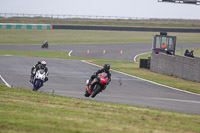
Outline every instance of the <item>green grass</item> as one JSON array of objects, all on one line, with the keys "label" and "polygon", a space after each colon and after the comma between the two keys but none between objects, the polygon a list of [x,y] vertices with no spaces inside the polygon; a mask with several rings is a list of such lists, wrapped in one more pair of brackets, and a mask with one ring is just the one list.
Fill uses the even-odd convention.
[{"label": "green grass", "polygon": [[12,55],[16,56],[14,55],[23,56],[28,56],[41,57],[56,58],[69,58],[68,53],[68,51],[47,51],[43,50],[39,51],[25,51],[9,50],[0,50],[0,55]]},{"label": "green grass", "polygon": [[21,88],[8,88],[1,84],[0,85],[0,132],[5,133],[23,133],[27,132],[32,133],[40,132],[45,133],[113,133],[135,133],[142,132],[177,133],[181,133],[185,132],[190,133],[196,133],[200,132],[200,115],[183,114],[183,113],[170,112],[157,109],[148,108],[144,108],[136,106],[118,104],[114,103],[110,103],[98,102],[92,100],[88,100],[78,99],[60,96],[38,92],[34,92],[30,90]]},{"label": "green grass", "polygon": [[200,95],[200,82],[195,82],[184,80],[179,78],[171,77],[173,76],[168,76],[163,74],[155,73],[145,69],[141,69],[139,68],[139,64],[135,64],[131,61],[112,60],[106,59],[89,58],[85,57],[69,57],[67,51],[24,51],[4,50],[0,50],[0,55],[11,55],[30,56],[40,57],[57,58],[75,59],[82,60],[87,60],[92,62],[93,63],[103,66],[105,62],[106,63],[110,63],[111,67],[113,70],[117,70],[128,74],[142,78],[159,83],[169,86],[196,93],[199,93]]},{"label": "green grass", "polygon": [[[49,40],[49,44],[71,44],[92,43],[111,43],[132,42],[152,42],[153,36],[154,34],[158,34],[160,33],[152,32],[144,32],[116,31],[102,31],[82,30],[37,30],[17,29],[0,29],[0,44],[42,44],[45,40]],[[177,41],[200,41],[200,33],[168,33],[169,35],[173,35],[177,36]]]},{"label": "green grass", "polygon": [[[70,59],[86,60],[92,60],[95,58],[81,57],[75,57],[73,56],[69,57],[68,55],[69,51],[50,51],[42,50],[34,51],[30,51],[14,50],[0,50],[0,55],[13,56],[23,56],[38,57],[54,58]],[[97,59],[100,60],[107,60],[105,59]]]}]

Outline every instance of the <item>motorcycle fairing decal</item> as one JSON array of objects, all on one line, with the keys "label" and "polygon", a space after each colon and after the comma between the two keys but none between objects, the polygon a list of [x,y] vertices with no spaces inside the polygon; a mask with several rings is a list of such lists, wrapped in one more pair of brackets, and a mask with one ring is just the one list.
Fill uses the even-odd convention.
[{"label": "motorcycle fairing decal", "polygon": [[34,85],[36,86],[37,82],[37,80],[36,80]]},{"label": "motorcycle fairing decal", "polygon": [[36,80],[34,84],[34,88],[35,88],[38,81]]},{"label": "motorcycle fairing decal", "polygon": [[97,82],[96,77],[92,82],[91,84],[95,84],[93,83]]},{"label": "motorcycle fairing decal", "polygon": [[90,87],[89,86],[88,91],[91,95],[92,93]]},{"label": "motorcycle fairing decal", "polygon": [[108,79],[108,76],[106,79],[101,73],[100,76],[100,81],[103,85]]}]

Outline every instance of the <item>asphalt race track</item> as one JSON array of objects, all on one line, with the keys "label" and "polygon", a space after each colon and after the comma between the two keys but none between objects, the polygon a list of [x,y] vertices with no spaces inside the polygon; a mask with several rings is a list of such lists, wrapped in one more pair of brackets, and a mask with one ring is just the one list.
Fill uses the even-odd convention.
[{"label": "asphalt race track", "polygon": [[[79,60],[61,59],[42,58],[34,57],[10,56],[0,56],[0,74],[7,83],[11,85],[18,86],[26,87],[31,89],[33,87],[29,82],[30,74],[30,70],[33,65],[39,60],[46,60],[48,65],[49,71],[49,81],[39,90],[45,92],[50,93],[54,92],[55,94],[72,97],[87,99],[93,99],[91,98],[85,98],[84,95],[85,87],[85,83],[86,79],[90,77],[99,67],[83,62]],[[125,104],[137,105],[147,107],[151,107],[180,112],[196,114],[200,114],[200,95],[190,93],[181,91],[176,89],[160,85],[155,84],[144,80],[133,77],[113,71],[111,71],[112,75],[112,80],[108,87],[101,93],[94,98],[94,100],[106,102],[113,102]],[[63,45],[50,45],[50,48],[47,50],[73,50],[72,56],[92,56],[96,58],[108,58],[128,60],[132,60],[134,56],[142,52],[149,52],[151,48],[151,43],[126,43],[124,44],[83,44],[69,45],[71,44]],[[0,49],[33,50],[41,50],[40,45],[0,45]],[[198,47],[200,43],[198,42],[190,43],[190,44],[182,42],[177,42],[184,48]],[[91,53],[90,55],[85,54],[89,46]],[[107,49],[107,53],[103,55],[101,50]],[[120,51],[123,47],[123,55],[120,55]],[[114,50],[118,53],[113,53]],[[92,53],[93,50],[97,52]],[[98,50],[100,51],[98,55]]]},{"label": "asphalt race track", "polygon": [[[133,61],[134,57],[138,54],[146,52],[150,52],[152,47],[152,43],[113,43],[109,44],[50,44],[48,49],[47,50],[64,50],[68,51],[73,50],[72,54],[70,55],[74,56],[87,57],[102,58],[111,59],[122,60],[126,60]],[[0,44],[0,50],[45,50],[47,49],[41,49],[41,45],[36,45],[38,44],[32,45],[19,45],[13,44],[15,45],[11,45],[5,44],[7,45]],[[200,46],[200,42],[177,42],[176,49],[196,48],[197,48]],[[89,54],[88,56],[87,52],[89,48]],[[103,52],[105,49],[105,54],[103,54]],[[122,56],[120,53],[122,49]],[[195,56],[195,52],[194,50],[194,54]]]}]

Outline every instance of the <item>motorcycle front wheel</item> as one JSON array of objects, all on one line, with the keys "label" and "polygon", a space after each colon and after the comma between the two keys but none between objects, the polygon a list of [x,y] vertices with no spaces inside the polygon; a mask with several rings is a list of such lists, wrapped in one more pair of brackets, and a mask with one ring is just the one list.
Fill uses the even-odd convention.
[{"label": "motorcycle front wheel", "polygon": [[83,96],[88,97],[90,96],[90,95],[86,89],[85,95]]},{"label": "motorcycle front wheel", "polygon": [[91,96],[93,99],[100,91],[101,93],[101,86],[97,84],[94,89]]},{"label": "motorcycle front wheel", "polygon": [[41,83],[41,81],[36,81],[35,88],[33,88],[33,91],[37,91],[40,87]]}]

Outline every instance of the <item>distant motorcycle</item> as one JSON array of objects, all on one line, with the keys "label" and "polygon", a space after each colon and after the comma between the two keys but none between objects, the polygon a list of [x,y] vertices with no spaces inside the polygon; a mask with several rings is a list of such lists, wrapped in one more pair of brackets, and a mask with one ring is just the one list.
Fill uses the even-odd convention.
[{"label": "distant motorcycle", "polygon": [[86,87],[87,85],[85,93],[85,97],[89,97],[91,94],[92,99],[93,98],[98,94],[103,91],[106,87],[107,86],[106,81],[108,81],[108,77],[106,72],[105,74],[103,71],[103,73],[99,73],[95,79],[90,83],[92,84],[88,84],[89,82],[89,80],[86,81]]},{"label": "distant motorcycle", "polygon": [[45,41],[41,47],[42,48],[48,48],[48,41]]},{"label": "distant motorcycle", "polygon": [[33,91],[37,91],[38,89],[42,87],[45,81],[46,75],[45,71],[42,69],[41,69],[37,71],[34,77],[33,81],[32,85],[33,83]]}]

